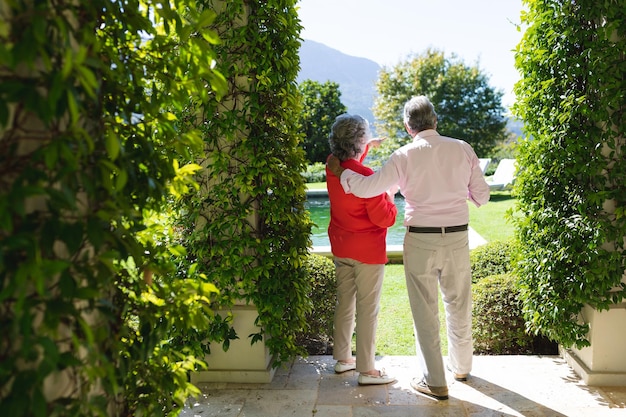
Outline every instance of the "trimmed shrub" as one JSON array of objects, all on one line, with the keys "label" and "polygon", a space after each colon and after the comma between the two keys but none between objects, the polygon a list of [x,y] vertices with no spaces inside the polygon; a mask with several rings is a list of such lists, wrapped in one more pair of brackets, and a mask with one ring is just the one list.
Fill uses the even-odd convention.
[{"label": "trimmed shrub", "polygon": [[328,354],[332,340],[334,314],[336,302],[336,282],[335,267],[333,261],[327,257],[315,254],[311,254],[306,258],[305,270],[310,280],[311,291],[308,295],[308,299],[311,304],[311,311],[306,315],[307,327],[297,338],[298,343],[305,345],[306,349],[309,354]]},{"label": "trimmed shrub", "polygon": [[470,253],[470,259],[472,270],[472,282],[475,283],[488,276],[509,273],[511,270],[511,257],[513,249],[513,245],[512,241],[492,241],[473,249]]},{"label": "trimmed shrub", "polygon": [[525,321],[522,314],[522,304],[519,298],[519,292],[516,286],[515,277],[510,274],[499,274],[486,277],[473,284],[473,305],[472,310],[473,316],[472,323],[474,343],[474,350],[476,354],[527,354],[532,353],[533,337],[525,332]]},{"label": "trimmed shrub", "polygon": [[308,183],[326,182],[326,178],[325,163],[318,162],[307,166],[307,171],[303,175],[305,182]]}]

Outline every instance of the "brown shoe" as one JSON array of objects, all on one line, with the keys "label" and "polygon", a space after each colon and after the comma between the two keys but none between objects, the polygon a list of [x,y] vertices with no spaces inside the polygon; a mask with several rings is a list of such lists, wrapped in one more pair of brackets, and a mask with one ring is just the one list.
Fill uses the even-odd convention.
[{"label": "brown shoe", "polygon": [[457,381],[464,382],[468,380],[468,378],[469,374],[460,374],[454,373],[454,379]]},{"label": "brown shoe", "polygon": [[446,386],[438,387],[434,386],[430,386],[426,383],[424,379],[420,380],[414,377],[410,384],[412,388],[421,393],[432,397],[439,400],[448,400],[448,387]]},{"label": "brown shoe", "polygon": [[464,382],[468,380],[469,373],[461,374],[457,373],[453,371],[449,365],[448,364],[447,368],[453,375],[454,379],[457,381]]}]

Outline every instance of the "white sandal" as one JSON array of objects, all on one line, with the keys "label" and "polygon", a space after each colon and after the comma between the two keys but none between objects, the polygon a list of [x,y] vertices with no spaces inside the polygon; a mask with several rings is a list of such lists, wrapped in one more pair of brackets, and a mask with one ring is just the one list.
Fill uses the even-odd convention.
[{"label": "white sandal", "polygon": [[379,371],[379,375],[373,375],[360,373],[358,377],[358,385],[378,385],[387,384],[391,383],[396,382],[396,379],[387,375],[384,370]]},{"label": "white sandal", "polygon": [[356,368],[356,363],[354,362],[345,362],[337,361],[334,367],[335,373],[343,373],[351,370],[355,370]]}]

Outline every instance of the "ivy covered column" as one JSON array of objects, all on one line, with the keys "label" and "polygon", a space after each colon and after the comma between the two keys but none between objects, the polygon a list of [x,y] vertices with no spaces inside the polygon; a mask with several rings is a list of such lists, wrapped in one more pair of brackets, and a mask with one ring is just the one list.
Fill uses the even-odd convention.
[{"label": "ivy covered column", "polygon": [[[259,228],[258,202],[236,177],[251,165],[253,156],[243,145],[251,133],[251,115],[246,113],[253,84],[248,76],[237,74],[230,80],[228,94],[221,100],[214,103],[216,108],[211,116],[211,128],[205,132],[204,155],[196,161],[204,168],[197,180],[200,186],[198,193],[203,200],[198,209],[193,230],[192,251],[206,256],[200,263],[218,284],[220,291],[224,296],[215,313],[222,327],[209,337],[210,346],[209,353],[204,357],[208,368],[191,373],[191,383],[212,382],[270,383],[275,372],[273,355],[262,338],[252,343],[248,336],[252,334],[261,334],[264,330],[258,323],[259,315],[251,297],[243,292],[257,291],[252,287],[243,288],[244,283],[252,284],[254,280],[246,279],[246,275],[259,266],[259,260],[246,238],[254,235]],[[240,28],[248,23],[248,15],[241,15],[232,23],[232,29]],[[217,13],[224,14],[226,2],[214,2]],[[238,58],[231,55],[222,57],[229,62]],[[246,63],[238,61],[236,67]],[[240,45],[244,51],[248,45]],[[222,120],[221,115],[228,116]]]},{"label": "ivy covered column", "polygon": [[56,0],[0,0],[0,414],[8,416],[156,416],[179,410],[196,389],[187,380],[187,370],[204,365],[194,348],[179,345],[181,335],[209,326],[215,287],[195,281],[193,271],[179,268],[180,252],[158,221],[166,203],[194,182],[188,177],[195,167],[179,163],[177,157],[193,144],[198,132],[178,129],[172,112],[192,100],[202,102],[207,96],[220,92],[219,76],[210,65],[211,47],[199,48],[196,35],[209,16],[197,13],[192,0],[159,0],[143,2]]},{"label": "ivy covered column", "polygon": [[311,222],[305,209],[304,154],[298,145],[301,138],[297,124],[300,105],[296,79],[299,68],[300,27],[295,8],[296,1],[217,1],[203,0],[197,5],[216,12],[214,20],[207,28],[204,36],[216,35],[219,39],[213,64],[226,79],[228,90],[224,96],[205,105],[189,108],[185,121],[199,126],[203,131],[204,153],[192,156],[203,169],[198,179],[201,186],[197,194],[182,203],[180,224],[184,243],[191,258],[198,262],[198,268],[208,281],[216,284],[220,292],[220,302],[214,306],[218,311],[218,324],[207,332],[210,352],[207,356],[208,370],[192,374],[192,381],[208,380],[254,382],[266,382],[271,379],[274,367],[306,352],[296,344],[296,337],[305,326],[305,315],[311,306],[306,296],[309,286],[303,265],[310,243]]},{"label": "ivy covered column", "polygon": [[626,79],[624,75],[626,40],[626,1],[598,2],[587,0],[572,2],[541,0],[524,2],[529,7],[522,20],[528,26],[517,51],[516,64],[523,77],[516,87],[518,101],[514,110],[524,121],[527,138],[521,146],[518,161],[520,169],[516,191],[518,198],[516,232],[520,250],[516,266],[520,279],[526,319],[530,330],[542,333],[561,344],[564,356],[587,383],[595,385],[626,385],[626,285],[625,271],[626,267],[626,212],[625,103]]}]

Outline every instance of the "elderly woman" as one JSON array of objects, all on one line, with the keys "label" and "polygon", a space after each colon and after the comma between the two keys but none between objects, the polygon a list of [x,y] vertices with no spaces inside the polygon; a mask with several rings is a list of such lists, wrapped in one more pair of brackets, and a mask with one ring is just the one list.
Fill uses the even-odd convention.
[{"label": "elderly woman", "polygon": [[[329,196],[331,218],[328,229],[328,233],[336,269],[337,285],[337,302],[334,321],[334,346],[335,372],[340,373],[352,370],[359,372],[358,383],[362,385],[387,384],[396,380],[375,368],[375,339],[380,297],[384,273],[384,266],[387,262],[386,247],[387,228],[394,224],[397,212],[392,195],[386,193],[370,198],[359,198],[351,194],[345,194],[338,178],[327,169],[327,187]],[[337,117],[332,127],[329,139],[331,152],[340,160],[343,167],[365,175],[370,175],[375,172],[362,164],[372,140],[368,122],[360,116],[344,114]],[[352,357],[351,345],[352,335],[355,329],[355,312],[356,316],[356,358]]]}]

